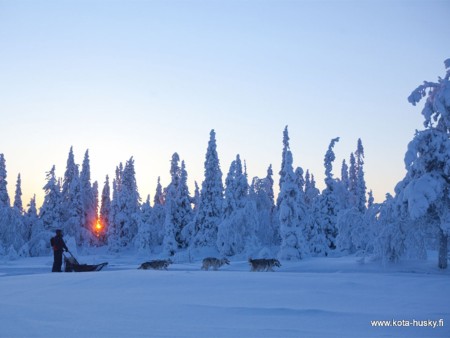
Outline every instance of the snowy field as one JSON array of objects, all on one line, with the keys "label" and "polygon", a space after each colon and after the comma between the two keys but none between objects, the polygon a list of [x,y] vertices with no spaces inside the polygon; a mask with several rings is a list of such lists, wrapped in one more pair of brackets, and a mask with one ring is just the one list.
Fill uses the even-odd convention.
[{"label": "snowy field", "polygon": [[[145,259],[131,255],[119,257],[98,254],[77,257],[80,262],[91,264],[109,261],[109,265],[101,272],[50,274],[52,257],[30,258],[0,262],[0,337],[327,337],[450,337],[450,271],[438,271],[434,257],[426,262],[412,262],[385,267],[375,263],[360,264],[356,257],[334,258],[316,258],[294,263],[285,262],[274,272],[250,272],[247,261],[233,261],[218,271],[200,271],[201,262],[172,264],[167,271],[140,270],[136,269]],[[396,327],[373,327],[370,321],[383,321]],[[430,323],[436,323],[436,328],[416,326]]]}]

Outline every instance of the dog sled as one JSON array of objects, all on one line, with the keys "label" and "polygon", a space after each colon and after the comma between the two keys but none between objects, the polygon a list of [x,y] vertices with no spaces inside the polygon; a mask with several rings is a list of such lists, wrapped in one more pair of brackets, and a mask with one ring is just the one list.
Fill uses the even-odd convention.
[{"label": "dog sled", "polygon": [[109,264],[106,262],[94,265],[82,264],[79,263],[70,251],[67,252],[71,255],[69,256],[64,255],[64,263],[65,267],[64,271],[67,272],[84,272],[99,271]]}]

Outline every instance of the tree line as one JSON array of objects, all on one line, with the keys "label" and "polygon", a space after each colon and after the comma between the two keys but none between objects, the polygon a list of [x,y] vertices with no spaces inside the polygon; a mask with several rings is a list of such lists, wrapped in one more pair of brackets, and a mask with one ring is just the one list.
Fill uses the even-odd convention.
[{"label": "tree line", "polygon": [[217,150],[215,130],[211,130],[204,163],[204,178],[200,188],[196,182],[193,194],[188,189],[186,164],[177,153],[172,154],[169,185],[163,188],[159,179],[152,203],[149,196],[142,202],[137,185],[133,157],[117,166],[111,183],[107,175],[100,194],[97,181],[91,184],[89,154],[86,150],[80,171],[70,147],[64,178],[57,178],[54,165],[47,173],[44,202],[38,210],[34,196],[25,209],[21,197],[21,178],[19,173],[13,204],[8,195],[5,157],[0,153],[0,256],[36,256],[49,254],[49,239],[56,228],[60,229],[80,247],[105,246],[112,252],[135,250],[143,253],[182,257],[186,252],[190,254],[204,250],[212,250],[223,256],[261,255],[268,252],[275,253],[283,260],[297,260],[305,257],[354,254],[394,263],[404,257],[425,259],[428,248],[439,249],[439,268],[447,268],[448,236],[450,229],[450,87],[449,82],[450,60],[446,60],[447,74],[436,83],[426,82],[413,91],[408,100],[415,105],[424,97],[426,101],[423,111],[425,129],[416,133],[405,155],[406,177],[395,187],[395,196],[387,194],[384,203],[374,203],[372,192],[367,190],[364,174],[364,149],[361,139],[357,140],[355,151],[341,163],[339,178],[333,171],[335,155],[333,150],[340,138],[332,139],[324,156],[325,188],[321,191],[317,188],[313,173],[294,165],[293,153],[290,149],[288,127],[283,132],[278,197],[274,196],[273,167],[269,166],[265,177],[248,179],[245,162],[237,155],[230,165],[224,181]]}]

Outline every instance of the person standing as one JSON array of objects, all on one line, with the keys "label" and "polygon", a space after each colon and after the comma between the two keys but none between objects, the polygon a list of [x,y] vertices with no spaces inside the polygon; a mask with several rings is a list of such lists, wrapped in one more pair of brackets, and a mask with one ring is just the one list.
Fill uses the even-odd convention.
[{"label": "person standing", "polygon": [[61,230],[57,228],[55,236],[51,238],[50,242],[53,249],[54,256],[54,260],[52,270],[52,272],[62,272],[61,268],[62,264],[62,259],[63,251],[68,251],[68,249],[63,239],[63,235]]}]

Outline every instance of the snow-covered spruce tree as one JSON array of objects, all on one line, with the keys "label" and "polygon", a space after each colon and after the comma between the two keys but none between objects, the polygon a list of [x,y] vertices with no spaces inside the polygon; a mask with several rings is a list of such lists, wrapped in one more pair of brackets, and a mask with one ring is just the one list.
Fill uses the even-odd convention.
[{"label": "snow-covered spruce tree", "polygon": [[222,177],[217,150],[215,134],[214,130],[211,130],[204,166],[205,170],[205,177],[202,185],[199,208],[195,220],[195,231],[194,246],[198,248],[203,247],[216,247],[218,226],[222,219],[223,192]]},{"label": "snow-covered spruce tree", "polygon": [[356,206],[357,204],[357,184],[358,178],[356,160],[354,153],[350,153],[350,160],[349,175],[348,173],[349,179],[348,189],[349,191],[349,202],[348,207]]},{"label": "snow-covered spruce tree", "polygon": [[93,232],[96,224],[97,218],[98,203],[96,203],[94,191],[93,186],[91,185],[89,152],[90,151],[86,150],[83,161],[82,165],[82,169],[80,175],[80,189],[81,199],[83,211],[83,221],[84,221],[82,230],[83,243],[91,243],[95,242]]},{"label": "snow-covered spruce tree", "polygon": [[332,164],[335,159],[335,155],[333,150],[335,143],[339,141],[339,137],[331,140],[329,147],[325,155],[324,161],[325,171],[325,183],[326,187],[320,195],[318,221],[325,235],[328,246],[333,251],[336,247],[336,237],[338,232],[336,224],[337,222],[337,215],[339,211],[339,202],[335,194],[337,182],[333,177],[332,170]]},{"label": "snow-covered spruce tree", "polygon": [[[22,201],[21,178],[20,172],[17,179],[13,207],[11,211],[18,227],[16,230],[17,234],[21,239],[21,243],[27,243],[30,238],[30,233],[29,228],[25,225],[23,217],[24,211]],[[23,256],[28,256],[29,252],[28,248],[22,248],[19,254]]]},{"label": "snow-covered spruce tree", "polygon": [[96,216],[96,220],[98,218],[99,208],[99,185],[97,181],[94,181],[92,185],[92,190],[94,198],[94,204],[95,208],[94,212]]},{"label": "snow-covered spruce tree", "polygon": [[339,183],[338,191],[340,205],[340,209],[345,209],[349,208],[352,204],[353,199],[350,194],[350,188],[349,169],[346,163],[345,158],[342,163],[341,172],[341,179]]},{"label": "snow-covered spruce tree", "polygon": [[311,206],[308,207],[305,221],[307,229],[309,235],[306,239],[309,246],[309,251],[311,256],[322,257],[327,256],[330,250],[323,226],[322,221],[323,218],[321,202],[322,203],[321,195],[318,195],[312,202]]},{"label": "snow-covered spruce tree", "polygon": [[267,171],[267,176],[261,180],[257,177],[253,178],[252,184],[250,190],[249,198],[255,203],[257,216],[257,239],[262,245],[268,247],[275,246],[279,246],[281,241],[279,232],[279,228],[274,225],[279,223],[274,221],[275,210],[273,184],[274,184],[272,166],[270,165]]},{"label": "snow-covered spruce tree", "polygon": [[[282,155],[281,168],[279,174],[280,177],[279,182],[279,188],[281,192],[281,187],[285,179],[286,174],[284,171],[286,156],[287,152],[290,151],[289,140],[288,130],[288,126],[285,126],[285,128],[283,132],[283,144]],[[281,202],[280,200],[280,196],[278,195],[276,203],[277,207],[278,209],[279,207]]]},{"label": "snow-covered spruce tree", "polygon": [[39,217],[43,224],[44,229],[54,232],[56,229],[61,227],[61,194],[60,189],[55,173],[55,166],[53,165],[50,171],[46,173],[46,180],[47,182],[43,188],[45,193],[44,200],[39,213]]},{"label": "snow-covered spruce tree", "polygon": [[6,167],[6,162],[4,156],[4,154],[0,154],[0,208],[3,207],[10,207],[10,201],[7,189],[7,182],[6,178],[7,176]]},{"label": "snow-covered spruce tree", "polygon": [[360,212],[364,213],[366,210],[366,201],[367,203],[366,194],[366,190],[367,190],[365,181],[364,176],[364,171],[363,167],[364,163],[364,150],[361,139],[359,137],[357,144],[357,150],[355,151],[356,163],[356,192],[355,190],[356,198],[356,207]]},{"label": "snow-covered spruce tree", "polygon": [[109,228],[111,217],[111,197],[109,180],[109,176],[107,174],[102,191],[101,200],[101,205],[99,215],[99,220],[101,227],[100,231],[98,233],[99,244],[103,244],[107,243],[106,234]]},{"label": "snow-covered spruce tree", "polygon": [[77,245],[81,245],[85,242],[82,236],[82,227],[84,223],[84,216],[81,192],[80,178],[79,173],[78,165],[75,163],[73,151],[73,146],[70,149],[65,172],[63,180],[61,196],[62,196],[61,206],[62,226],[64,233],[68,236],[75,238]]},{"label": "snow-covered spruce tree", "polygon": [[21,214],[23,213],[22,195],[21,184],[21,177],[20,173],[19,173],[17,178],[15,194],[13,207]]},{"label": "snow-covered spruce tree", "polygon": [[329,250],[325,236],[324,230],[321,223],[322,218],[321,205],[321,198],[320,191],[316,187],[314,175],[310,175],[309,170],[307,170],[305,176],[305,193],[306,217],[305,221],[307,234],[306,240],[309,245],[309,251],[312,256],[326,256]]},{"label": "snow-covered spruce tree", "polygon": [[305,203],[307,207],[307,208],[311,209],[313,205],[315,199],[320,195],[320,191],[316,187],[316,183],[314,177],[314,175],[310,175],[309,169],[308,171],[307,169],[305,176]]},{"label": "snow-covered spruce tree", "polygon": [[251,246],[251,241],[255,239],[256,235],[256,219],[254,214],[249,220],[246,208],[251,207],[247,205],[253,202],[248,199],[248,192],[249,188],[247,178],[242,169],[242,163],[238,154],[236,160],[232,161],[225,183],[226,184],[223,208],[223,219],[218,228],[217,242],[217,246],[221,255],[232,256],[244,252],[247,246]]},{"label": "snow-covered spruce tree", "polygon": [[138,191],[135,175],[134,162],[133,156],[126,163],[122,173],[117,177],[120,181],[120,187],[118,184],[114,203],[115,209],[114,211],[113,226],[115,233],[119,250],[126,247],[129,247],[137,233],[140,222],[140,197]]},{"label": "snow-covered spruce tree", "polygon": [[28,210],[23,212],[22,218],[23,220],[22,238],[23,238],[25,243],[29,242],[31,238],[33,224],[37,222],[38,218],[35,198],[35,194],[34,197],[30,200],[30,204],[28,204]]},{"label": "snow-covered spruce tree", "polygon": [[366,209],[366,186],[363,167],[364,161],[364,149],[362,145],[361,139],[358,139],[357,145],[357,149],[354,154],[352,153],[350,157],[350,164],[351,162],[349,183],[347,190],[345,182],[346,176],[343,168],[342,173],[342,179],[336,187],[336,195],[339,202],[339,211],[337,219],[338,236],[336,240],[337,246],[342,252],[351,253],[359,252],[365,253],[368,245],[371,241],[371,237],[370,225],[365,217]]},{"label": "snow-covered spruce tree", "polygon": [[23,221],[22,212],[10,206],[10,201],[7,189],[7,178],[6,163],[3,154],[0,154],[0,255],[7,254],[12,259],[16,258],[18,254],[22,255],[26,255],[28,254],[21,249],[24,243],[26,235],[25,227]]},{"label": "snow-covered spruce tree", "polygon": [[200,202],[200,190],[197,181],[195,181],[194,184],[195,188],[194,195],[191,200],[191,202],[193,206],[193,210],[194,214],[198,211],[198,209]]},{"label": "snow-covered spruce tree", "polygon": [[154,206],[159,205],[164,205],[165,203],[165,194],[164,194],[160,180],[160,177],[158,177],[157,181],[157,185],[153,201],[154,205]]},{"label": "snow-covered spruce tree", "polygon": [[191,199],[189,195],[189,191],[187,185],[187,174],[183,160],[181,168],[180,169],[179,163],[180,159],[178,154],[174,153],[172,157],[170,173],[171,175],[171,182],[166,190],[165,209],[166,213],[164,225],[164,233],[163,248],[165,253],[171,256],[175,254],[178,249],[186,247],[187,244],[184,240],[181,234],[183,229],[192,219]]},{"label": "snow-covered spruce tree", "polygon": [[52,233],[49,229],[45,229],[42,221],[39,217],[36,205],[36,197],[34,196],[30,201],[28,205],[28,209],[24,216],[24,221],[25,227],[27,227],[30,234],[30,237],[27,244],[28,244],[29,255],[33,257],[34,256],[38,256],[47,255],[50,251],[50,247],[49,238],[55,235],[53,231]]},{"label": "snow-covered spruce tree", "polygon": [[180,170],[179,163],[180,159],[178,154],[174,153],[172,157],[171,164],[170,172],[171,176],[171,182],[166,189],[165,219],[164,223],[164,227],[163,250],[167,255],[172,256],[174,255],[178,248],[178,244],[176,240],[176,232],[180,229],[177,229],[176,219],[177,207],[177,195],[180,178]]},{"label": "snow-covered spruce tree", "polygon": [[150,204],[150,195],[148,195],[146,200],[141,206],[141,216],[140,218],[141,222],[138,227],[138,232],[135,239],[135,246],[139,253],[146,254],[150,254],[153,248],[152,241],[152,234],[150,230],[150,225],[152,212],[152,208]]},{"label": "snow-covered spruce tree", "polygon": [[121,178],[123,174],[123,168],[121,162],[119,167],[116,167],[115,176],[113,180],[112,187],[112,196],[110,214],[109,222],[107,230],[107,239],[108,247],[109,251],[114,252],[119,252],[119,226],[120,208],[120,191],[122,186],[121,182]]},{"label": "snow-covered spruce tree", "polygon": [[373,191],[371,190],[370,189],[368,193],[367,208],[369,208],[374,205],[374,200]]},{"label": "snow-covered spruce tree", "polygon": [[11,239],[12,231],[10,221],[10,201],[7,189],[7,179],[6,162],[3,154],[0,154],[0,257],[6,254],[10,245],[11,245],[12,237]]},{"label": "snow-covered spruce tree", "polygon": [[181,230],[176,233],[176,239],[179,244],[181,248],[186,248],[190,242],[190,238],[185,238],[183,233],[183,229],[188,226],[188,224],[192,223],[194,217],[194,213],[192,209],[192,199],[190,195],[188,186],[187,181],[188,176],[184,161],[182,161],[181,166],[181,176],[177,199],[178,203],[178,213],[177,218],[179,221],[179,229]]},{"label": "snow-covered spruce tree", "polygon": [[346,163],[345,158],[342,163],[341,170],[341,181],[344,187],[345,187],[348,191],[350,183],[349,178],[349,169],[347,164]]},{"label": "snow-covered spruce tree", "polygon": [[197,182],[194,182],[195,188],[194,196],[191,197],[190,202],[192,206],[192,220],[182,229],[181,236],[182,240],[188,248],[194,242],[195,238],[196,227],[195,224],[197,216],[199,210],[200,200],[200,189]]},{"label": "snow-covered spruce tree", "polygon": [[285,160],[283,169],[284,175],[284,180],[281,186],[281,190],[279,196],[279,217],[280,225],[281,245],[279,255],[280,259],[291,260],[296,260],[304,258],[309,252],[309,248],[304,236],[306,222],[304,213],[305,207],[304,202],[300,197],[302,193],[296,181],[296,176],[294,172],[292,164],[293,163],[292,154],[288,149],[285,154]]},{"label": "snow-covered spruce tree", "polygon": [[166,210],[165,206],[166,202],[166,196],[163,190],[161,183],[161,179],[162,178],[158,177],[158,181],[156,185],[156,190],[155,195],[153,198],[153,206],[152,211],[149,222],[150,226],[150,234],[151,236],[150,241],[152,247],[157,247],[162,245],[164,237],[164,222],[166,218]]},{"label": "snow-covered spruce tree", "polygon": [[[425,82],[414,90],[407,100],[415,106],[425,96],[426,100],[422,113],[425,119],[424,124],[425,130],[416,132],[414,139],[409,144],[405,155],[406,177],[397,185],[398,193],[397,199],[402,209],[415,224],[419,223],[427,227],[426,231],[433,228],[439,239],[439,252],[438,265],[442,270],[448,267],[448,238],[450,230],[450,80],[450,58],[444,62],[447,70],[445,78],[439,78],[437,83]],[[416,231],[417,227],[410,225],[407,232]]]}]

